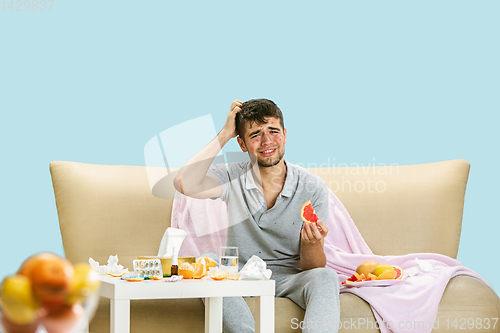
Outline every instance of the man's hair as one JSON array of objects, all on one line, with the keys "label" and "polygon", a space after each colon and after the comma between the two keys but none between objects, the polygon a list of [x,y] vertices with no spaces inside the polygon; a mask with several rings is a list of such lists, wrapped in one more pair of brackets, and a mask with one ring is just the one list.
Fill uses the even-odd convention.
[{"label": "man's hair", "polygon": [[250,121],[250,127],[254,123],[261,124],[268,123],[266,118],[273,117],[278,118],[281,126],[284,130],[284,124],[283,115],[281,111],[277,105],[273,101],[266,99],[253,99],[243,103],[241,107],[241,111],[237,114],[235,120],[236,130],[239,136],[244,139],[243,135],[245,130],[245,123]]}]

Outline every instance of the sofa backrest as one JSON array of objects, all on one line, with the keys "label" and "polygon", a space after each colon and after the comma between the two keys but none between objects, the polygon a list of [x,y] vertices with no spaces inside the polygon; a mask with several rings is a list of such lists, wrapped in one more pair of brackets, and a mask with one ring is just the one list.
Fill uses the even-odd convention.
[{"label": "sofa backrest", "polygon": [[[456,258],[460,236],[465,191],[470,165],[464,159],[426,164],[398,166],[308,168],[312,172],[317,173],[344,204],[365,240],[375,254],[386,255],[397,255],[419,252],[431,252],[444,254]],[[170,224],[172,200],[156,198],[152,195],[145,166],[99,165],[57,161],[50,164],[62,239],[66,257],[74,263],[88,261],[89,256],[105,265],[109,255],[119,254],[120,264],[130,268],[138,255],[156,255],[164,231]]]}]

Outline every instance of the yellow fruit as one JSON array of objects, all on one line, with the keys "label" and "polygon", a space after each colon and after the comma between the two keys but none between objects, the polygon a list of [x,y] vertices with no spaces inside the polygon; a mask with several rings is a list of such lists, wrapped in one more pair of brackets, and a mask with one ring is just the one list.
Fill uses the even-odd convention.
[{"label": "yellow fruit", "polygon": [[182,263],[178,268],[178,274],[183,276],[184,279],[192,279],[195,271],[195,269],[190,263],[186,262],[184,263]]},{"label": "yellow fruit", "polygon": [[371,260],[367,260],[363,262],[357,267],[356,272],[359,274],[364,274],[367,278],[369,274],[373,272],[374,268],[379,265],[380,265],[377,261]]},{"label": "yellow fruit", "polygon": [[12,323],[19,325],[26,325],[32,323],[36,318],[35,312],[39,305],[32,290],[31,281],[26,276],[20,275],[13,275],[5,279],[1,287],[1,293],[0,297],[1,307],[4,314]]},{"label": "yellow fruit", "polygon": [[394,270],[387,270],[385,271],[379,275],[378,276],[377,280],[382,280],[395,279],[397,272]]},{"label": "yellow fruit", "polygon": [[70,281],[69,286],[69,292],[66,300],[66,304],[70,304],[81,303],[90,296],[98,290],[100,286],[100,282],[99,277],[97,272],[93,270],[91,266],[87,263],[79,263],[74,266],[74,274]]},{"label": "yellow fruit", "polygon": [[393,267],[390,265],[385,264],[381,264],[377,266],[376,266],[373,271],[372,273],[376,275],[376,276],[380,276],[383,272],[390,270],[390,271],[394,271],[394,267]]},{"label": "yellow fruit", "polygon": [[377,279],[377,276],[371,273],[369,273],[368,276],[368,278],[372,278],[370,279],[375,280]]}]

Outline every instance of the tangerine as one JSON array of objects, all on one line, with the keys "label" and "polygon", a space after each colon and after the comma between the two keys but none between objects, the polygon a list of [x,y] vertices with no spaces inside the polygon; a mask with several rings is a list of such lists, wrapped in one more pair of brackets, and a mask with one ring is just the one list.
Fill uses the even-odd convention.
[{"label": "tangerine", "polygon": [[195,271],[195,269],[190,263],[186,262],[183,262],[178,268],[178,274],[183,276],[184,279],[192,279],[194,275]]},{"label": "tangerine", "polygon": [[310,200],[309,200],[302,205],[300,214],[302,219],[305,223],[315,223],[319,221],[319,217],[317,216]]}]

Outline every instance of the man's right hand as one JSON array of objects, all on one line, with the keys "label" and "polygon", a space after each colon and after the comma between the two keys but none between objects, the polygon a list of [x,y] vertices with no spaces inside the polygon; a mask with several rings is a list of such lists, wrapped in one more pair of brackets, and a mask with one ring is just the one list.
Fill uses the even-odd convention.
[{"label": "man's right hand", "polygon": [[221,132],[222,132],[230,138],[235,138],[238,134],[236,128],[235,120],[237,113],[241,111],[242,102],[238,100],[234,100],[231,105],[230,110],[227,117],[226,122]]}]

